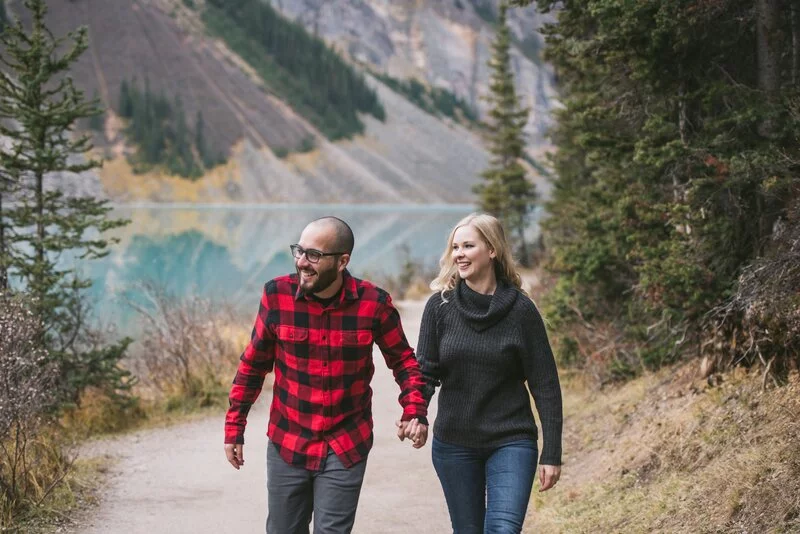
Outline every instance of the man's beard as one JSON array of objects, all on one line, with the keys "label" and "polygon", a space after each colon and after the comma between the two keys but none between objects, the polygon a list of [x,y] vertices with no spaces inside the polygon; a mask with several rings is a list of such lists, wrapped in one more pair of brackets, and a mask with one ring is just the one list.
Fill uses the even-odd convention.
[{"label": "man's beard", "polygon": [[300,268],[296,267],[297,272],[301,288],[305,294],[315,294],[323,291],[329,287],[336,281],[338,274],[336,267],[334,267],[324,270],[314,269],[316,276],[313,282],[309,286],[308,282],[304,282]]}]

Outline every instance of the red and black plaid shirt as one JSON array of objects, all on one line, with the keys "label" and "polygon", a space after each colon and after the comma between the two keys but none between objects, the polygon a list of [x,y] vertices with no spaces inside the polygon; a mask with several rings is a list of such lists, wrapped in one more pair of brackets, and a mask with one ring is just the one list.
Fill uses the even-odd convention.
[{"label": "red and black plaid shirt", "polygon": [[296,274],[271,279],[265,286],[250,343],[242,354],[230,394],[225,426],[225,443],[243,443],[247,414],[262,389],[265,375],[274,369],[275,375],[267,434],[287,463],[311,470],[319,470],[330,446],[345,466],[349,467],[365,459],[373,443],[371,408],[372,391],[370,385],[374,370],[372,356],[373,342],[377,343],[401,390],[399,401],[403,409],[402,421],[419,417],[426,424],[427,407],[421,392],[423,380],[416,360],[403,332],[399,315],[388,293],[368,282],[356,279],[345,270],[343,288],[338,300],[326,308],[300,290]]}]

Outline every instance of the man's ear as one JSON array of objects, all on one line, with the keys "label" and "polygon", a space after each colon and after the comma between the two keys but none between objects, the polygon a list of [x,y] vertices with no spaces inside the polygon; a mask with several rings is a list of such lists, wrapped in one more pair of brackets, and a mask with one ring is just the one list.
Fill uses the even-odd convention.
[{"label": "man's ear", "polygon": [[338,267],[338,271],[341,272],[346,268],[349,263],[350,258],[350,254],[344,254],[339,257]]}]

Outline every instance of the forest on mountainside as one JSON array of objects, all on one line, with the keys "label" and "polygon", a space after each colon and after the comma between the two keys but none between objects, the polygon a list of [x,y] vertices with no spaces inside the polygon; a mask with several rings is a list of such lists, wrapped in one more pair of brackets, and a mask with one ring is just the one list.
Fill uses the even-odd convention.
[{"label": "forest on mountainside", "polygon": [[190,131],[181,100],[177,97],[172,103],[165,95],[153,93],[146,79],[144,89],[140,88],[135,79],[130,82],[124,80],[121,85],[119,100],[119,115],[130,122],[126,130],[128,136],[139,148],[138,152],[130,158],[135,172],[144,172],[157,165],[162,165],[172,174],[193,179],[201,177],[205,171],[225,162],[225,158],[213,149],[206,140],[205,125],[202,112],[198,111],[194,121],[194,131]]},{"label": "forest on mountainside", "polygon": [[397,79],[385,74],[373,73],[376,77],[396,92],[404,95],[421,109],[435,116],[445,116],[469,126],[479,124],[477,112],[469,104],[449,90],[437,87],[430,88],[415,78],[404,80]]},{"label": "forest on mountainside", "polygon": [[288,20],[268,4],[259,0],[245,0],[233,3],[220,0],[208,0],[202,19],[210,31],[225,40],[229,47],[249,63],[275,92],[330,139],[347,138],[364,131],[364,126],[356,113],[368,113],[381,120],[385,120],[385,111],[373,90],[367,86],[365,78],[319,38],[310,34],[300,25]]}]

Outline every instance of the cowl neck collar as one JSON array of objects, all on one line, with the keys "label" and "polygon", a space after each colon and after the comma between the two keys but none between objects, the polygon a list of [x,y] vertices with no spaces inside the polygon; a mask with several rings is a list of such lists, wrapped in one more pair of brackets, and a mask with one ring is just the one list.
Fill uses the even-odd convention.
[{"label": "cowl neck collar", "polygon": [[504,318],[514,306],[519,293],[517,289],[504,281],[498,280],[494,295],[484,295],[476,292],[469,287],[464,280],[460,280],[455,288],[454,295],[454,302],[458,310],[470,326],[477,331],[482,331],[492,326]]}]

